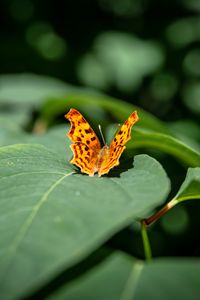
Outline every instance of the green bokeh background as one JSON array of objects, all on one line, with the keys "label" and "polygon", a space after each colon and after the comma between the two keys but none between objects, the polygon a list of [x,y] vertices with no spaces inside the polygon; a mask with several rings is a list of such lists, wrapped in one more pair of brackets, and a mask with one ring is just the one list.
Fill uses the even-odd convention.
[{"label": "green bokeh background", "polygon": [[[199,48],[200,32],[200,0],[177,0],[173,1],[149,0],[98,0],[84,1],[80,0],[70,1],[2,0],[0,4],[1,25],[0,38],[0,73],[13,73],[30,72],[59,78],[72,84],[96,88],[109,94],[141,106],[164,120],[177,121],[181,119],[188,120],[182,125],[188,127],[195,126],[200,112],[200,86],[199,82],[200,68],[200,52]],[[182,124],[176,123],[176,130],[180,130]]]}]

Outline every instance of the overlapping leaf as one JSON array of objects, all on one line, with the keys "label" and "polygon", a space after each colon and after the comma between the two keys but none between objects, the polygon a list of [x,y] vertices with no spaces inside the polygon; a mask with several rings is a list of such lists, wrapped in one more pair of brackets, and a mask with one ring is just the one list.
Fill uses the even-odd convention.
[{"label": "overlapping leaf", "polygon": [[176,201],[180,202],[186,200],[196,199],[200,199],[200,168],[196,167],[197,168],[189,168],[185,179],[178,192],[176,196],[175,197]]},{"label": "overlapping leaf", "polygon": [[148,299],[153,300],[169,300],[175,300],[179,299],[186,300],[190,299],[193,300],[199,300],[199,287],[200,265],[200,259],[182,259],[178,260],[172,259],[159,259],[148,264],[138,261],[120,253],[116,253],[106,260],[99,266],[87,273],[85,277],[77,280],[65,286],[54,294],[46,299],[51,300],[77,300],[82,299],[93,300],[91,299],[100,300],[102,299],[107,300],[144,300]]}]

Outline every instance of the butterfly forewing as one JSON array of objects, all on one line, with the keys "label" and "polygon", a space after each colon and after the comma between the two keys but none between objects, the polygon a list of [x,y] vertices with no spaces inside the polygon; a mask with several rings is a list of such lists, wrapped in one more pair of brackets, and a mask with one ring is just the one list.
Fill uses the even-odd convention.
[{"label": "butterfly forewing", "polygon": [[91,175],[94,175],[95,166],[98,154],[100,150],[101,146],[97,136],[89,124],[81,114],[78,110],[72,108],[65,116],[69,120],[71,124],[70,130],[68,134],[69,137],[75,144],[70,145],[73,152],[74,156],[71,162],[81,168],[81,172]]},{"label": "butterfly forewing", "polygon": [[81,113],[77,111],[78,110],[72,108],[65,116],[70,122],[71,123],[71,127],[69,132],[68,135],[71,140],[76,143],[78,142],[87,145],[88,147],[96,150],[99,151],[101,147],[99,140],[94,131],[89,124],[81,114]]},{"label": "butterfly forewing", "polygon": [[131,129],[134,124],[138,121],[138,117],[137,112],[133,112],[129,117],[124,123],[116,134],[110,145],[109,150],[109,159],[102,161],[102,164],[99,171],[99,176],[108,173],[110,169],[119,164],[119,159],[125,148],[125,145],[131,137]]},{"label": "butterfly forewing", "polygon": [[131,131],[132,127],[138,120],[138,116],[136,111],[134,111],[124,123],[116,134],[110,145],[110,149],[111,153],[116,149],[116,147],[120,146],[124,146],[131,138]]}]

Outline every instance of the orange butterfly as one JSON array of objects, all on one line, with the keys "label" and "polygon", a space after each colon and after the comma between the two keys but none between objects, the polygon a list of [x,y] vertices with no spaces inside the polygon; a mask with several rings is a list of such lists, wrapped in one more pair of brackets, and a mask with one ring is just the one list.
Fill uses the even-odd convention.
[{"label": "orange butterfly", "polygon": [[89,124],[81,114],[80,112],[75,109],[71,108],[69,112],[64,117],[69,120],[71,124],[71,127],[68,136],[74,143],[70,146],[73,152],[74,156],[70,163],[74,164],[80,167],[82,173],[86,173],[90,176],[94,176],[94,173],[98,172],[99,177],[109,172],[112,167],[119,165],[119,159],[122,153],[126,147],[124,146],[131,137],[131,129],[134,123],[136,123],[139,119],[136,111],[132,113],[129,117],[124,123],[116,134],[110,145],[111,146],[105,145],[101,148],[101,145],[98,138],[93,130]]}]

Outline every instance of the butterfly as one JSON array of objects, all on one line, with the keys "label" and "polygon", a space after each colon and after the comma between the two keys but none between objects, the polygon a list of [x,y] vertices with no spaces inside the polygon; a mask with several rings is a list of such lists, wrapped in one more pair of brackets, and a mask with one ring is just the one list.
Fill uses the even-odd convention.
[{"label": "butterfly", "polygon": [[71,124],[70,132],[67,135],[71,140],[74,143],[70,146],[74,154],[73,158],[70,163],[74,164],[80,168],[82,173],[86,173],[90,176],[94,176],[97,172],[99,177],[103,175],[108,173],[111,169],[119,164],[119,159],[121,155],[125,148],[127,141],[131,139],[131,129],[134,123],[136,123],[139,119],[136,111],[133,112],[120,128],[109,146],[105,144],[102,148],[98,138],[94,131],[86,120],[78,110],[71,108],[69,112],[64,117],[69,120]]}]

